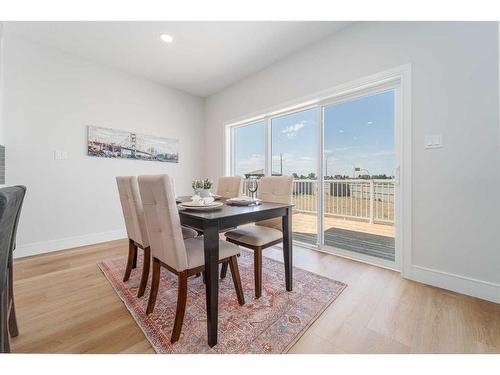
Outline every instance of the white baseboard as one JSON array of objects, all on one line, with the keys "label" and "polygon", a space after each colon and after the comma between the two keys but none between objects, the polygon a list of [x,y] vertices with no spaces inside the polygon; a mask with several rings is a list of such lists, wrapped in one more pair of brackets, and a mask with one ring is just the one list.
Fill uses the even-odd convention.
[{"label": "white baseboard", "polygon": [[405,272],[405,277],[412,280],[471,296],[497,303],[500,303],[500,284],[493,283],[446,272],[412,264],[409,274]]},{"label": "white baseboard", "polygon": [[14,258],[18,258],[67,249],[82,246],[105,242],[120,239],[127,237],[125,230],[116,230],[114,231],[102,232],[54,240],[45,241],[17,246],[14,252]]}]

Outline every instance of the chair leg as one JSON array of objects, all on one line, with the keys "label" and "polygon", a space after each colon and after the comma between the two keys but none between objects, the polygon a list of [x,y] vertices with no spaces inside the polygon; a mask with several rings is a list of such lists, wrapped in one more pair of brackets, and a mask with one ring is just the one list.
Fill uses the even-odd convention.
[{"label": "chair leg", "polygon": [[206,276],[205,271],[202,271],[202,273],[203,283],[206,284]]},{"label": "chair leg", "polygon": [[[238,264],[236,256],[231,256],[229,262],[233,281],[237,296],[238,302],[240,305],[244,305],[245,303],[244,295],[241,282]],[[227,264],[227,261],[226,263],[223,264]]]},{"label": "chair leg", "polygon": [[228,269],[229,262],[225,262],[222,264],[220,278],[223,279],[226,277]]},{"label": "chair leg", "polygon": [[254,268],[255,290],[255,298],[258,298],[257,299],[261,297],[262,285],[262,249],[258,248],[254,250]]},{"label": "chair leg", "polygon": [[146,288],[149,276],[150,264],[151,251],[150,247],[148,247],[144,249],[143,265],[143,269],[139,288],[137,296],[139,298],[143,296]]},{"label": "chair leg", "polygon": [[10,353],[10,343],[8,329],[8,303],[7,288],[3,288],[5,289],[1,292],[0,299],[0,353]]},{"label": "chair leg", "polygon": [[150,314],[154,309],[156,301],[159,286],[161,270],[160,269],[160,262],[157,258],[153,258],[153,263],[152,278],[151,289],[148,303],[147,307],[146,314]]},{"label": "chair leg", "polygon": [[129,250],[127,263],[125,272],[123,280],[125,283],[130,277],[131,271],[134,266],[133,267],[134,260],[137,254],[137,248],[132,240],[129,239]]},{"label": "chair leg", "polygon": [[8,267],[9,271],[8,280],[9,285],[8,294],[8,303],[7,307],[9,322],[9,331],[11,337],[16,337],[19,335],[17,322],[15,310],[14,296],[13,285],[13,258],[11,252],[9,259]]},{"label": "chair leg", "polygon": [[132,265],[132,269],[135,269],[137,266],[137,258],[138,254],[136,253],[138,253],[137,246],[132,242],[133,245],[135,249],[133,259]]},{"label": "chair leg", "polygon": [[186,305],[187,297],[187,271],[182,271],[178,276],[178,293],[176,313],[171,339],[171,343],[174,343],[179,340],[185,314]]}]

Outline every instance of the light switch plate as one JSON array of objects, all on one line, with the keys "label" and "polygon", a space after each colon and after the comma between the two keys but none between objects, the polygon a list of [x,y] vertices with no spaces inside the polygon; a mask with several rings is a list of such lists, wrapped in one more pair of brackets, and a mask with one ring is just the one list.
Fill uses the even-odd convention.
[{"label": "light switch plate", "polygon": [[57,160],[63,160],[67,159],[68,156],[67,151],[61,150],[55,150],[54,153],[54,159]]},{"label": "light switch plate", "polygon": [[434,135],[426,135],[424,145],[425,149],[434,149],[441,148],[443,147],[442,136],[441,134],[436,134]]}]

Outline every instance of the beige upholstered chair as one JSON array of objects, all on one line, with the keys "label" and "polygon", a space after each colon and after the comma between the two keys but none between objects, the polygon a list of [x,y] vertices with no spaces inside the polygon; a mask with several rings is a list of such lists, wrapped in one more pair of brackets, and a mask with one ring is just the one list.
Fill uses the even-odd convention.
[{"label": "beige upholstered chair", "polygon": [[[282,242],[283,238],[282,231],[282,222],[281,217],[257,222],[255,226],[248,226],[239,228],[225,233],[226,240],[240,246],[254,250],[255,295],[256,299],[261,296],[262,284],[262,250]],[[293,177],[289,176],[273,176],[271,177],[261,177],[258,190],[258,198],[265,202],[283,203],[292,204]]]},{"label": "beige upholstered chair", "polygon": [[[204,240],[202,236],[195,238],[183,239],[179,214],[173,189],[173,180],[167,175],[158,175],[154,176],[139,176],[138,180],[140,193],[143,204],[146,224],[149,235],[153,261],[153,272],[151,290],[146,314],[150,314],[154,309],[159,286],[161,266],[178,276],[178,294],[176,314],[171,340],[172,344],[179,339],[184,317],[187,297],[187,283],[188,277],[204,271]],[[239,304],[243,305],[244,301],[236,255],[240,253],[237,246],[221,240],[219,244],[219,254],[220,262],[229,261]]]},{"label": "beige upholstered chair", "polygon": [[242,177],[238,176],[228,176],[226,177],[219,177],[218,181],[217,190],[216,194],[224,198],[234,198],[240,196],[242,191]]},{"label": "beige upholstered chair", "polygon": [[[135,176],[118,176],[116,179],[124,218],[129,242],[129,251],[127,264],[123,281],[127,281],[129,279],[132,269],[136,268],[137,258],[137,248],[144,249],[144,257],[143,268],[140,285],[138,291],[138,298],[143,295],[148,281],[150,264],[150,258],[149,237],[147,232],[137,179]],[[186,238],[196,237],[197,232],[189,228],[183,228],[183,236]]]}]

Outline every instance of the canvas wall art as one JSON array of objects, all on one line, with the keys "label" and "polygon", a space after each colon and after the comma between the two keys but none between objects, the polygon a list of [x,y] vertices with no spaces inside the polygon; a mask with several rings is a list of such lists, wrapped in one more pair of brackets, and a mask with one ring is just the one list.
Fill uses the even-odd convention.
[{"label": "canvas wall art", "polygon": [[141,160],[178,163],[179,157],[179,141],[175,139],[166,138],[107,128],[92,126],[88,126],[88,155],[93,157],[116,158]]}]

